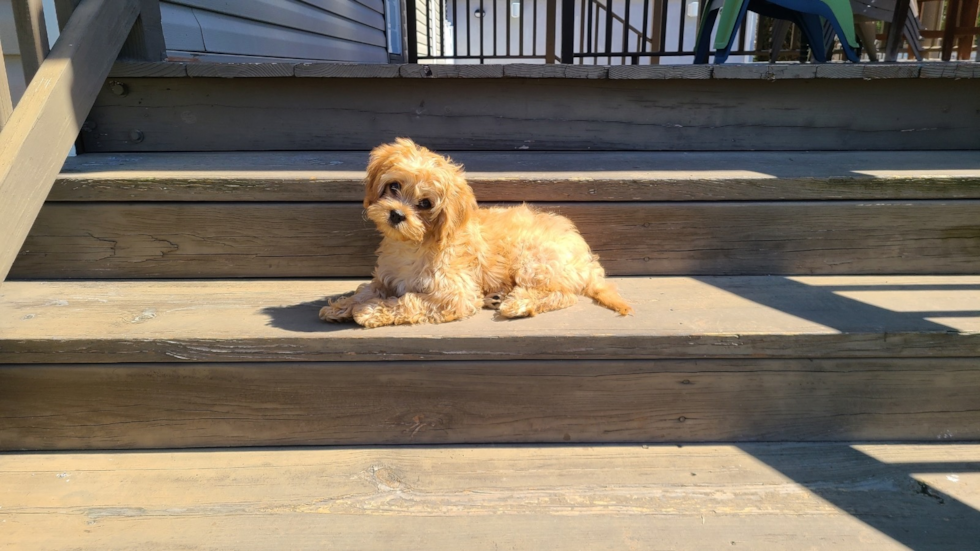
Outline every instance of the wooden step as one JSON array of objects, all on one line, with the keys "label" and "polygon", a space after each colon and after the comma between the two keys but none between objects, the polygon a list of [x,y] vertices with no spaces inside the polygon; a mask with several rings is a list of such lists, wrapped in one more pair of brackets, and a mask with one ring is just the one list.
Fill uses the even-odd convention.
[{"label": "wooden step", "polygon": [[980,536],[980,445],[753,444],[747,445],[551,447],[489,447],[243,450],[151,453],[9,454],[0,457],[0,536],[10,548],[95,550],[140,549],[457,549],[581,550],[668,549],[836,550],[840,549],[919,550],[973,549]]},{"label": "wooden step", "polygon": [[[453,153],[467,167],[479,198],[486,202],[528,201],[573,218],[612,275],[921,274],[967,274],[980,272],[980,236],[975,221],[980,215],[980,160],[971,152],[873,153]],[[363,219],[361,206],[364,152],[86,155],[69,161],[12,270],[13,279],[83,278],[355,277],[370,275],[379,238],[375,227]]]},{"label": "wooden step", "polygon": [[[119,69],[107,82],[86,122],[81,138],[87,152],[299,150],[338,149],[365,150],[398,136],[409,136],[437,148],[476,150],[772,150],[922,150],[980,149],[980,74],[973,63],[945,64],[926,63],[852,67],[828,66],[623,67],[473,66],[304,67],[291,64],[268,64],[225,67],[170,64]],[[942,99],[923,103],[923,97]]]},{"label": "wooden step", "polygon": [[590,303],[520,321],[496,321],[488,310],[469,320],[441,325],[367,329],[318,322],[319,297],[353,288],[357,281],[6,282],[0,293],[0,400],[0,449],[101,449],[302,444],[814,440],[966,440],[980,438],[980,410],[975,394],[980,381],[980,280],[979,276],[863,277],[626,278],[615,281],[638,313],[625,319]]},{"label": "wooden step", "polygon": [[[467,179],[480,201],[499,202],[530,201],[544,202],[673,201],[754,201],[980,199],[980,156],[972,151],[832,152],[495,152],[448,151],[444,152],[466,168]],[[367,151],[259,152],[86,154],[68,159],[47,201],[52,202],[114,202],[125,201],[226,202],[272,201],[289,202],[361,202],[364,182]]]}]

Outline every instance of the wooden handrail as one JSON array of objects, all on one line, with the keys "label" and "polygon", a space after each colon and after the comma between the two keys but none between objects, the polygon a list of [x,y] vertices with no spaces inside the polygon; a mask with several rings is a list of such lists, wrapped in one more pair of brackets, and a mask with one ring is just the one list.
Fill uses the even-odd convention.
[{"label": "wooden handrail", "polygon": [[140,12],[142,0],[83,0],[74,11],[49,56],[44,60],[0,135],[0,261],[0,283],[5,279],[71,148],[92,105]]}]

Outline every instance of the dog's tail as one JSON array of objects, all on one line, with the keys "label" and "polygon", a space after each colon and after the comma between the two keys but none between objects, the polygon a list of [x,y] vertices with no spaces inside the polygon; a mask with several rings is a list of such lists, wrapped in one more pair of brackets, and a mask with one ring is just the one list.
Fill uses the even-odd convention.
[{"label": "dog's tail", "polygon": [[583,293],[586,296],[595,300],[598,304],[616,312],[623,316],[634,314],[631,306],[622,298],[613,285],[609,283],[605,280],[603,271],[600,267],[597,272],[592,276],[592,281],[588,284]]}]

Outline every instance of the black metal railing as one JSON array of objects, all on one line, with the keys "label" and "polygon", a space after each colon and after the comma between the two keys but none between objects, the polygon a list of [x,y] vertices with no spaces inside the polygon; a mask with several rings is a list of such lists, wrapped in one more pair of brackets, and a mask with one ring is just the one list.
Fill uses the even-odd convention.
[{"label": "black metal railing", "polygon": [[[457,60],[466,63],[492,63],[512,60],[533,62],[577,64],[659,64],[661,57],[694,56],[696,30],[704,0],[409,0],[407,24],[409,61]],[[731,55],[756,55],[762,53],[746,46],[753,44],[746,21],[742,23]]]}]

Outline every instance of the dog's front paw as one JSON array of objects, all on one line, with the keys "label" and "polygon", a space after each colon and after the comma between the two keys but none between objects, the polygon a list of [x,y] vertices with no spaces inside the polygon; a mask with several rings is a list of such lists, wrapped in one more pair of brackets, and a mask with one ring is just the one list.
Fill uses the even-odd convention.
[{"label": "dog's front paw", "polygon": [[489,294],[484,297],[484,308],[494,310],[499,310],[502,302],[506,295],[502,292],[497,292]]},{"label": "dog's front paw", "polygon": [[353,307],[353,318],[355,322],[362,326],[369,328],[379,327],[393,324],[393,318],[391,314],[380,299],[373,299],[364,303],[358,304]]},{"label": "dog's front paw", "polygon": [[351,321],[353,318],[352,310],[354,305],[353,297],[354,291],[346,293],[332,296],[327,298],[327,305],[320,309],[319,313],[319,317],[322,321],[329,322],[340,322]]},{"label": "dog's front paw", "polygon": [[333,304],[322,307],[319,312],[319,318],[325,322],[340,322],[351,321],[353,318],[351,305],[347,304]]}]

